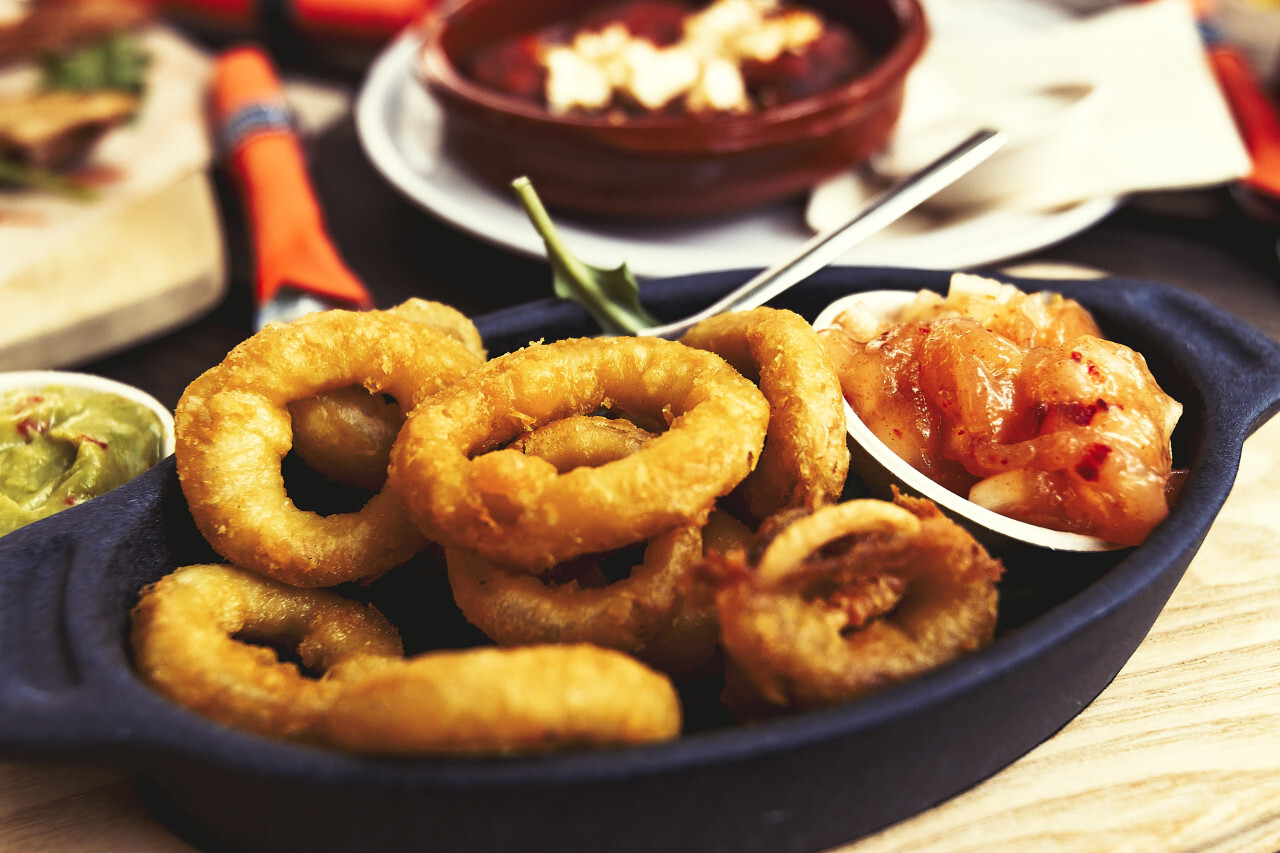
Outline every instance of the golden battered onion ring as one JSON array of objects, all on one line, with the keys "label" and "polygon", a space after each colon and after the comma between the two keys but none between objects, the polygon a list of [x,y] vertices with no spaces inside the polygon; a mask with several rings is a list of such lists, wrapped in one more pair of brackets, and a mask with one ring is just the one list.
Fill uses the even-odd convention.
[{"label": "golden battered onion ring", "polygon": [[524,435],[509,446],[525,454],[541,458],[549,462],[561,473],[583,466],[595,466],[624,457],[638,451],[654,434],[623,418],[613,419],[600,416],[576,415],[546,424]]},{"label": "golden battered onion ring", "polygon": [[[506,568],[484,557],[457,549],[445,549],[449,577],[455,600],[466,618],[499,645],[587,642],[625,652],[665,672],[683,674],[701,668],[714,658],[718,634],[713,606],[697,606],[687,591],[686,579],[703,561],[702,529],[693,525],[677,528],[647,541],[641,563],[632,568],[628,576],[602,586],[584,585],[564,566],[553,569],[550,576],[542,577]],[[563,569],[569,580],[555,579]]]},{"label": "golden battered onion ring", "polygon": [[758,383],[771,408],[768,433],[758,466],[744,481],[736,494],[748,515],[758,522],[784,509],[815,506],[840,499],[850,464],[843,399],[839,378],[812,326],[795,312],[760,307],[750,311],[721,314],[700,322],[681,338],[686,345],[718,353],[743,374]]},{"label": "golden battered onion ring", "polygon": [[411,407],[478,366],[476,355],[447,335],[376,312],[329,311],[312,314],[290,324],[272,324],[237,346],[223,361],[188,385],[175,412],[177,472],[192,514],[201,532],[220,554],[235,564],[297,586],[316,587],[376,576],[401,563],[425,545],[397,493],[384,487],[357,512],[324,516],[298,509],[287,495],[280,464],[293,442],[288,406],[290,402],[357,382],[372,392],[387,393]]},{"label": "golden battered onion ring", "polygon": [[[755,466],[768,422],[768,405],[757,388],[717,356],[662,339],[638,338],[578,339],[535,345],[494,359],[410,413],[392,452],[389,483],[402,495],[419,527],[434,541],[529,570],[543,570],[581,555],[614,550],[682,525],[703,523],[717,498],[728,492]],[[581,467],[560,475],[550,462],[507,448],[486,453],[549,421],[612,407],[649,416],[663,414],[672,426],[636,453],[598,467]]]},{"label": "golden battered onion ring", "polygon": [[398,403],[374,395],[360,386],[350,386],[292,402],[287,406],[293,422],[293,451],[312,468],[334,481],[371,491],[379,490],[386,479],[390,449],[404,421],[404,415]]},{"label": "golden battered onion ring", "polygon": [[[453,597],[466,618],[499,645],[587,642],[628,653],[664,672],[682,675],[708,665],[714,658],[719,635],[712,602],[708,599],[695,606],[687,588],[691,573],[703,560],[703,539],[700,527],[689,525],[673,529],[645,543],[642,561],[613,583],[590,557],[582,557],[538,577],[521,570],[509,570],[491,560],[456,548],[445,551]],[[653,435],[626,421],[594,416],[575,416],[542,426],[512,444],[526,454],[548,459],[560,473],[577,467],[602,465],[638,452]]]},{"label": "golden battered onion ring", "polygon": [[589,645],[545,645],[507,649],[485,648],[432,652],[396,664],[351,683],[335,700],[326,718],[328,741],[340,747],[363,753],[389,755],[447,754],[468,755],[546,752],[565,748],[615,746],[674,739],[683,725],[679,700],[670,680],[622,653]]},{"label": "golden battered onion ring", "polygon": [[[310,466],[332,480],[372,491],[378,491],[386,478],[390,449],[404,421],[404,415],[398,403],[374,395],[361,386],[353,385],[289,403],[294,435],[293,451]],[[479,332],[468,317],[450,306],[414,297],[382,314],[421,324],[455,339],[475,355],[477,365],[488,358]]]},{"label": "golden battered onion ring", "polygon": [[993,635],[997,612],[996,582],[1004,569],[972,537],[927,501],[898,496],[896,505],[875,501],[854,501],[823,507],[797,519],[779,518],[777,524],[795,523],[772,538],[754,569],[742,550],[712,563],[724,650],[728,658],[726,701],[743,717],[769,716],[780,712],[828,706],[907,679],[989,643]]},{"label": "golden battered onion ring", "polygon": [[411,298],[384,312],[403,319],[425,325],[458,341],[480,361],[487,360],[487,353],[479,330],[468,316],[450,305],[420,298]]},{"label": "golden battered onion ring", "polygon": [[[181,568],[144,589],[132,615],[132,644],[138,671],[157,691],[194,711],[228,725],[267,735],[313,741],[323,738],[326,716],[341,688],[342,680],[401,659],[402,651],[397,630],[373,607],[341,598],[328,590],[300,590],[227,565],[195,565]],[[281,661],[273,650],[250,639],[294,649],[305,667],[325,673],[319,678],[306,677],[294,663]]]}]

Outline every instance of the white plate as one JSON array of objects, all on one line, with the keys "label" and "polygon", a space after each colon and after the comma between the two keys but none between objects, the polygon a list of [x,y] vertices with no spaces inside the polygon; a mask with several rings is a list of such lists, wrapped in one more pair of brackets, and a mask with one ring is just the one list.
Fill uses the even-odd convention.
[{"label": "white plate", "polygon": [[[544,246],[512,194],[480,182],[442,149],[442,110],[419,83],[412,68],[419,39],[410,31],[391,43],[373,64],[356,100],[355,117],[358,134],[371,161],[392,185],[433,215],[463,231],[517,253],[543,258]],[[789,254],[813,233],[804,223],[803,199],[728,218],[696,223],[644,224],[592,221],[556,214],[556,222],[571,251],[589,264],[611,268],[625,261],[636,276],[657,277],[730,268],[762,268]],[[1114,210],[1118,200],[1106,197],[1055,211],[1025,211],[991,208],[961,216],[915,212],[841,257],[840,264],[965,270],[1050,246],[1091,226]]]}]

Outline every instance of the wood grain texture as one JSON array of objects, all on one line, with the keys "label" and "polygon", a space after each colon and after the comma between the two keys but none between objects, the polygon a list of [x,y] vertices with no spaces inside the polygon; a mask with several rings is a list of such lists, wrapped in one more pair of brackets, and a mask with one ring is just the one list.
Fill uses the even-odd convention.
[{"label": "wood grain texture", "polygon": [[178,839],[150,816],[129,779],[114,771],[93,768],[61,767],[16,763],[0,764],[0,850],[33,853],[40,851],[91,851],[98,853],[188,853],[194,849]]},{"label": "wood grain texture", "polygon": [[[1277,417],[1246,442],[1240,475],[1221,515],[1147,638],[1108,688],[1058,734],[997,775],[925,813],[839,849],[841,853],[967,853],[973,851],[1010,853],[1275,853],[1280,844],[1280,421]],[[111,771],[0,763],[0,850],[165,853],[191,851],[147,813],[127,779]]]}]

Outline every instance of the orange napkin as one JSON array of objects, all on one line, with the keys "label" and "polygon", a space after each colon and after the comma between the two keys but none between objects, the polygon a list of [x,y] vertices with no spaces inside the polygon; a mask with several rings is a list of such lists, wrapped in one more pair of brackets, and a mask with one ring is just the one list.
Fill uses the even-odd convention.
[{"label": "orange napkin", "polygon": [[1258,190],[1280,198],[1280,115],[1275,104],[1266,94],[1248,62],[1238,50],[1225,46],[1209,47],[1209,59],[1229,104],[1251,159],[1251,169],[1244,182]]},{"label": "orange napkin", "polygon": [[268,302],[285,285],[362,308],[372,307],[372,299],[362,283],[345,267],[324,227],[321,211],[307,172],[303,154],[279,80],[267,56],[257,47],[239,47],[222,54],[215,62],[211,84],[213,122],[229,169],[238,181],[248,214],[257,265],[256,294],[259,306]]}]

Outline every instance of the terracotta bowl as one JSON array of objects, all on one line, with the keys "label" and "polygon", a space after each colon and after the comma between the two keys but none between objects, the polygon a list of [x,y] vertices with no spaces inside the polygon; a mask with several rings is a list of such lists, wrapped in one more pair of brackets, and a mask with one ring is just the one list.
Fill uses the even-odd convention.
[{"label": "terracotta bowl", "polygon": [[547,206],[564,211],[644,219],[717,215],[787,198],[868,157],[883,145],[897,122],[902,106],[905,78],[923,49],[928,28],[918,0],[808,0],[803,4],[850,28],[865,44],[874,60],[868,71],[840,86],[804,98],[744,115],[707,118],[652,116],[618,122],[602,117],[555,116],[531,101],[486,87],[460,71],[471,54],[497,41],[580,16],[600,0],[457,0],[428,22],[418,64],[421,80],[439,101],[445,114],[445,143],[452,155],[487,182],[506,188],[517,176],[528,175]]}]

